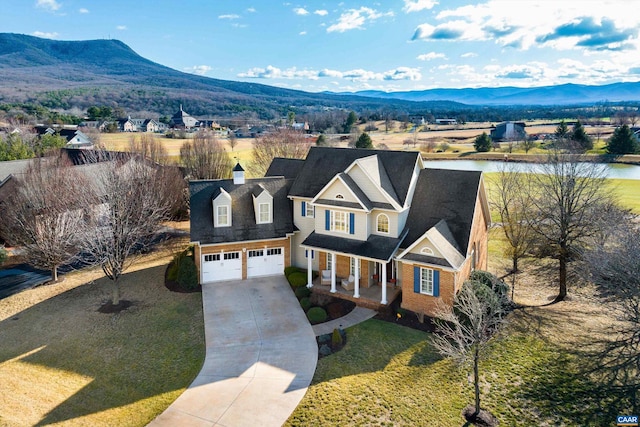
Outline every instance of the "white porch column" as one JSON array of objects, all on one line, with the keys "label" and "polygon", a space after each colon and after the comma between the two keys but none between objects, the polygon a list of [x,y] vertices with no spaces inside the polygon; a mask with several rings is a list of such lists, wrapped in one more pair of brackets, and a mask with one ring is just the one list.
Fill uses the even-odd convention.
[{"label": "white porch column", "polygon": [[311,288],[313,287],[312,278],[312,255],[313,251],[311,250],[307,250],[307,284],[307,288]]},{"label": "white porch column", "polygon": [[382,295],[381,304],[387,304],[387,265],[386,263],[382,263],[382,270],[381,281]]},{"label": "white porch column", "polygon": [[355,277],[354,286],[354,292],[353,297],[355,298],[359,298],[360,296],[359,289],[360,273],[359,269],[360,259],[356,257],[354,259],[354,279]]},{"label": "white porch column", "polygon": [[330,253],[327,255],[331,256],[331,287],[330,292],[332,293],[336,293],[336,258],[335,253]]}]

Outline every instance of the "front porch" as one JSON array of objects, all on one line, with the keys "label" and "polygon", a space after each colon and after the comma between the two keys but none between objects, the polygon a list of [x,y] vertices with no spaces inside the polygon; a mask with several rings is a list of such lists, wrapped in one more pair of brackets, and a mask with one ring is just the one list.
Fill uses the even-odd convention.
[{"label": "front porch", "polygon": [[382,305],[381,301],[382,289],[380,284],[376,284],[369,287],[360,287],[359,292],[359,297],[354,297],[354,291],[350,291],[345,289],[339,285],[340,279],[336,288],[336,292],[332,293],[330,284],[325,285],[321,284],[321,277],[317,277],[313,282],[313,287],[310,289],[315,292],[354,302],[359,306],[379,311],[381,309],[388,306],[400,296],[402,287],[398,284],[386,284],[387,303]]}]

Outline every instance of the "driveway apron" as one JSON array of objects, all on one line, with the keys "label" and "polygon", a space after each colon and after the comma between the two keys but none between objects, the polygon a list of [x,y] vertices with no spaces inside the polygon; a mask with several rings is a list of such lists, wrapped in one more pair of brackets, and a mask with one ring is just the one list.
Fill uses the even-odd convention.
[{"label": "driveway apron", "polygon": [[186,391],[164,412],[148,425],[155,427],[162,426],[280,426],[284,423],[303,397],[313,377],[317,361],[317,347],[314,333],[284,276],[275,276],[241,281],[230,281],[203,285],[203,300],[206,346],[206,357],[200,373]]}]

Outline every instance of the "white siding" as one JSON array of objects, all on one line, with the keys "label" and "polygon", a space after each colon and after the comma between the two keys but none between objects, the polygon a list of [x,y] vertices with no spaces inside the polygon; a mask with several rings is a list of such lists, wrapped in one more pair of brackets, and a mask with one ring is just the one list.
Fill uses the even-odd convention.
[{"label": "white siding", "polygon": [[332,183],[332,184],[319,194],[319,199],[325,199],[334,200],[336,199],[335,195],[341,194],[344,198],[343,200],[349,202],[354,202],[358,203],[359,201],[345,185],[343,182],[338,179]]},{"label": "white siding", "polygon": [[[302,201],[309,203],[310,199],[306,199],[293,198],[293,220],[295,225],[300,231],[294,235],[292,239],[291,264],[305,269],[307,266],[307,260],[305,256],[305,249],[300,247],[300,244],[314,231],[315,225],[315,219],[310,217],[302,216]],[[313,265],[313,269],[318,269],[318,260],[316,255]]]},{"label": "white siding", "polygon": [[371,201],[383,203],[389,203],[389,199],[384,196],[382,192],[378,187],[365,173],[359,165],[355,165],[349,172],[349,176],[351,177],[367,196]]},{"label": "white siding", "polygon": [[433,251],[433,255],[428,255],[440,258],[444,258],[443,256],[437,249],[429,240],[429,239],[425,237],[409,252],[412,253],[422,255],[427,255],[429,254],[422,253],[423,248],[427,247]]}]

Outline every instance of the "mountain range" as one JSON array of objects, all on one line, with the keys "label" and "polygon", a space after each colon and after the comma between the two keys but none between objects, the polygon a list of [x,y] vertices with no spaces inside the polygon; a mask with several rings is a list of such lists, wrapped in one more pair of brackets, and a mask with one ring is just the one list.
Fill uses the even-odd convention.
[{"label": "mountain range", "polygon": [[440,89],[400,92],[364,91],[352,93],[313,93],[252,83],[223,80],[181,72],[143,58],[122,42],[117,40],[59,41],[12,33],[0,33],[0,103],[14,103],[18,102],[40,104],[46,107],[68,109],[75,107],[83,109],[93,105],[119,106],[131,111],[148,111],[160,114],[171,114],[182,103],[190,113],[197,115],[230,115],[250,111],[264,118],[279,117],[291,107],[305,111],[336,108],[377,111],[398,111],[422,114],[426,111],[443,113],[477,109],[481,106],[560,105],[640,100],[640,83],[617,83],[604,86],[566,85],[531,88],[506,87],[469,89]]},{"label": "mountain range", "polygon": [[592,104],[602,102],[617,102],[640,101],[640,82],[626,82],[598,86],[569,84],[528,88],[512,87],[480,88],[450,89],[436,89],[417,91],[391,92],[375,91],[363,91],[353,92],[347,94],[387,99],[396,99],[421,102],[446,100],[471,105],[575,105]]}]

